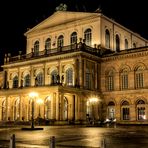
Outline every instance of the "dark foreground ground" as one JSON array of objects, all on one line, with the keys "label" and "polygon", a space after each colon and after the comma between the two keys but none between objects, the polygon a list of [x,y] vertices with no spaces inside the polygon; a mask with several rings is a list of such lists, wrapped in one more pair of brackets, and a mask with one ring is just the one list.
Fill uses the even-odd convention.
[{"label": "dark foreground ground", "polygon": [[[10,137],[14,134],[15,134],[16,144],[16,148],[49,148],[50,142],[50,138],[55,135],[55,142],[56,148],[148,148],[148,126],[144,126],[140,125],[136,126],[127,126],[105,127],[91,127],[71,125],[72,126],[39,126],[43,128],[43,130],[22,130],[23,126],[9,127],[0,127],[0,148],[8,148],[10,144]],[[101,143],[104,143],[104,147],[101,147]]]}]

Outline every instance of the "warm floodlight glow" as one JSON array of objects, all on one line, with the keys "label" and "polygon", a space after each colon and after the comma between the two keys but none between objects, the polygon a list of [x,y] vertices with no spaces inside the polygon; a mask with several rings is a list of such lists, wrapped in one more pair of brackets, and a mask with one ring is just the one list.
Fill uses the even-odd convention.
[{"label": "warm floodlight glow", "polygon": [[47,100],[49,100],[50,102],[51,98],[50,95],[49,97],[48,95]]},{"label": "warm floodlight glow", "polygon": [[43,102],[43,100],[42,99],[38,99],[37,102],[38,104],[42,104]]},{"label": "warm floodlight glow", "polygon": [[38,96],[38,93],[34,92],[30,92],[32,93],[29,93],[29,97],[33,98]]},{"label": "warm floodlight glow", "polygon": [[99,99],[97,98],[91,98],[89,99],[90,103],[94,103],[99,101]]}]

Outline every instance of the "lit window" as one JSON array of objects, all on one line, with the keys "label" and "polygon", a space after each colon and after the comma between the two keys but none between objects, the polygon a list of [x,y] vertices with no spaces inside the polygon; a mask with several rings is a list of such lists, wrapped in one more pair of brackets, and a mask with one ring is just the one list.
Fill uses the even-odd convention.
[{"label": "lit window", "polygon": [[30,75],[28,73],[24,78],[24,86],[26,87],[30,86]]},{"label": "lit window", "polygon": [[56,84],[57,83],[57,79],[58,71],[57,70],[53,70],[51,73],[52,80],[52,84]]},{"label": "lit window", "polygon": [[144,79],[143,74],[143,68],[142,67],[138,67],[135,72],[135,87],[138,88],[143,88]]},{"label": "lit window", "polygon": [[64,43],[64,37],[65,36],[61,35],[58,37],[57,46],[58,47],[63,47]]},{"label": "lit window", "polygon": [[45,49],[47,50],[51,49],[51,39],[49,37],[45,42]]},{"label": "lit window", "polygon": [[37,77],[37,84],[38,86],[42,86],[43,84],[43,73],[41,72],[37,75],[36,79]]},{"label": "lit window", "polygon": [[114,75],[113,71],[112,71],[108,72],[108,74],[106,76],[106,88],[109,92],[110,91],[114,90]]},{"label": "lit window", "polygon": [[86,68],[86,75],[85,73],[86,80],[85,78],[86,82],[86,89],[91,89],[91,74],[88,68]]},{"label": "lit window", "polygon": [[120,50],[120,40],[119,35],[116,35],[116,51],[119,52]]},{"label": "lit window", "polygon": [[77,33],[75,32],[74,31],[71,35],[71,44],[75,44],[77,41]]},{"label": "lit window", "polygon": [[130,116],[129,103],[126,101],[125,100],[122,104],[121,109],[122,107],[122,119],[125,120],[129,120],[130,119],[129,114]]},{"label": "lit window", "polygon": [[110,33],[108,29],[106,29],[105,34],[105,46],[106,48],[110,48]]},{"label": "lit window", "polygon": [[146,119],[146,115],[145,102],[143,100],[139,100],[137,103],[137,119],[140,120],[145,120]]},{"label": "lit window", "polygon": [[87,29],[86,31],[85,29],[84,36],[84,37],[86,45],[91,46],[92,42],[91,44],[92,40],[92,33],[91,29]]},{"label": "lit window", "polygon": [[114,119],[115,117],[115,103],[112,101],[108,103],[108,110],[107,108],[108,112],[108,119]]},{"label": "lit window", "polygon": [[128,49],[128,41],[129,40],[125,39],[125,49]]},{"label": "lit window", "polygon": [[34,54],[35,56],[39,55],[39,41],[36,41],[34,44]]},{"label": "lit window", "polygon": [[127,69],[123,69],[121,73],[120,73],[121,87],[122,90],[127,89],[128,89],[128,73]]},{"label": "lit window", "polygon": [[18,88],[18,76],[15,76],[13,79],[13,88]]},{"label": "lit window", "polygon": [[73,84],[73,72],[72,68],[68,68],[66,71],[66,83],[68,86],[72,86]]}]

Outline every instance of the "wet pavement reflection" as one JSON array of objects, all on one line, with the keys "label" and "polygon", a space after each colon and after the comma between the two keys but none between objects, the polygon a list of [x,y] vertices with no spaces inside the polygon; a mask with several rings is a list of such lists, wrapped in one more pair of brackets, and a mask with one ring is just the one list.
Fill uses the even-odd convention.
[{"label": "wet pavement reflection", "polygon": [[116,128],[112,127],[96,127],[74,126],[43,126],[44,130],[39,130],[27,131],[20,129],[23,127],[1,127],[0,130],[0,146],[1,148],[5,148],[9,147],[10,139],[11,135],[15,133],[16,141],[16,147],[19,148],[49,148],[50,138],[51,136],[55,136],[55,142],[56,148],[71,148],[75,147],[78,148],[82,147],[87,148],[101,148],[102,141],[104,143],[105,147],[106,148],[148,148],[148,126],[142,126],[138,125],[140,126],[117,126]]}]

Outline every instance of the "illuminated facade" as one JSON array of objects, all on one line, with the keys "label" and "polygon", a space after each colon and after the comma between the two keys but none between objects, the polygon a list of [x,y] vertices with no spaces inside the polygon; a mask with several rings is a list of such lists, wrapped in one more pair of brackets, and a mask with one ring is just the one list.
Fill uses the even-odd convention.
[{"label": "illuminated facade", "polygon": [[[35,118],[39,117],[48,120],[53,120],[57,123],[71,121],[80,123],[80,121],[86,123],[87,119],[104,120],[108,118],[115,118],[118,123],[146,123],[148,116],[148,106],[147,77],[148,53],[147,49],[148,41],[137,34],[119,24],[100,13],[75,12],[63,11],[57,11],[54,14],[25,33],[27,41],[26,54],[22,55],[20,51],[18,56],[12,58],[10,54],[5,55],[4,61],[3,70],[0,74],[1,83],[0,98],[0,121],[27,121],[31,120],[32,112],[32,99],[34,99],[34,114]],[[37,93],[38,95],[34,97],[29,96],[33,92]]]}]

